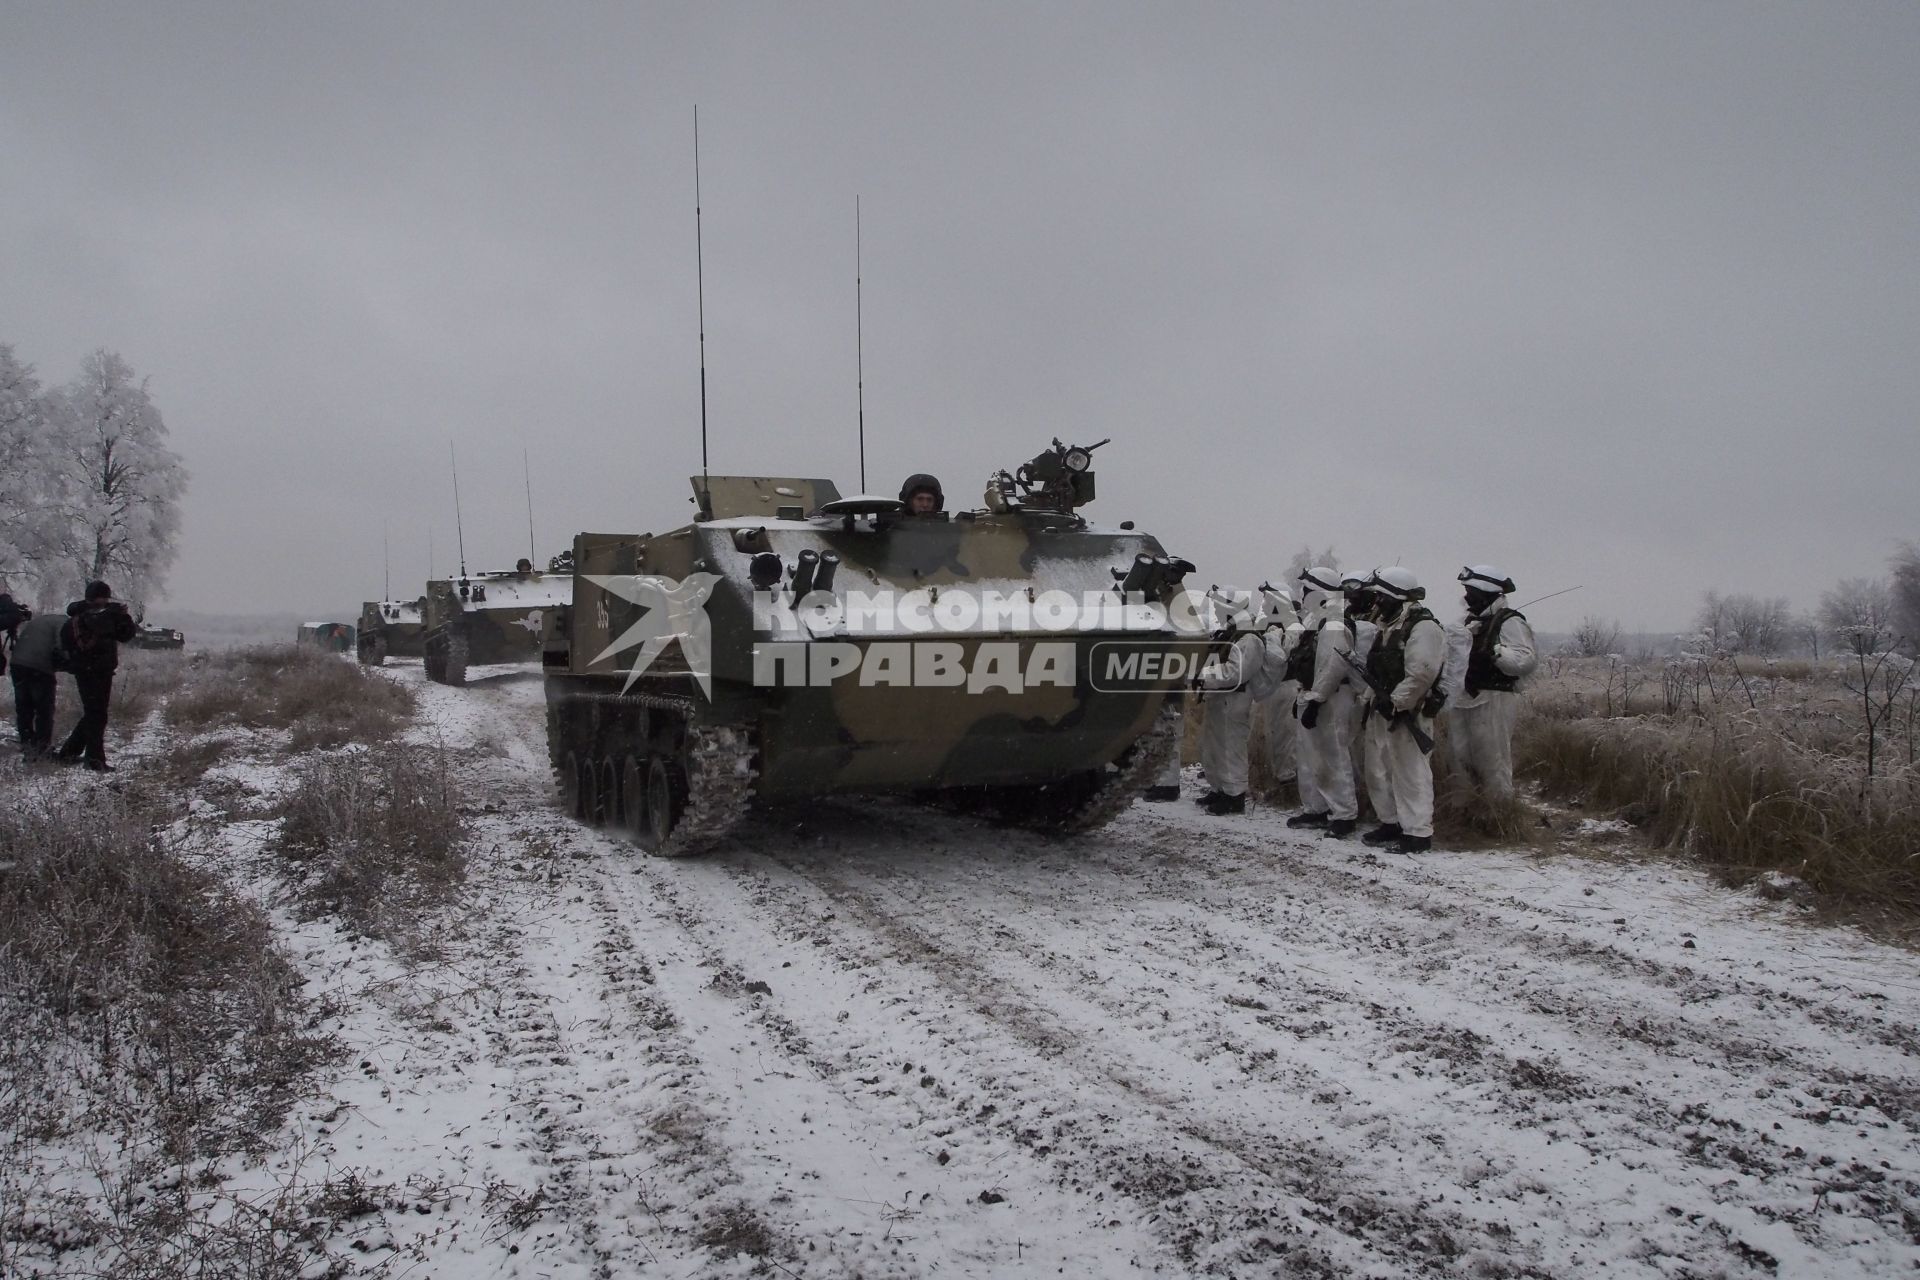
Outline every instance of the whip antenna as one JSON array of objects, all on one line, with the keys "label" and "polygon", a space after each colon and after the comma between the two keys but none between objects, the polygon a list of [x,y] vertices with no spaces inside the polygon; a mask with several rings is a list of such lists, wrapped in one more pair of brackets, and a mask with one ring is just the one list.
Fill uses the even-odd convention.
[{"label": "whip antenna", "polygon": [[383,521],[383,600],[388,600],[392,598],[391,588],[389,532],[387,523]]},{"label": "whip antenna", "polygon": [[860,197],[856,196],[856,347],[857,417],[859,444],[859,493],[867,493],[865,464],[864,431],[863,325],[862,299]]},{"label": "whip antenna", "polygon": [[694,159],[696,207],[696,273],[699,337],[702,480],[708,475],[708,421],[706,371],[704,355],[704,294],[702,222],[700,187],[698,130],[698,105],[694,109]]},{"label": "whip antenna", "polygon": [[537,570],[537,556],[530,483],[530,470],[527,451],[523,444],[523,476],[526,488],[526,499],[529,535],[530,563],[534,563]]},{"label": "whip antenna", "polygon": [[456,527],[460,572],[460,576],[463,581],[468,577],[464,553],[464,540],[457,467],[457,458],[451,440],[449,446],[456,510]]},{"label": "whip antenna", "polygon": [[1581,589],[1584,584],[1580,584],[1541,596],[1528,601],[1517,607],[1524,608],[1543,601]]}]

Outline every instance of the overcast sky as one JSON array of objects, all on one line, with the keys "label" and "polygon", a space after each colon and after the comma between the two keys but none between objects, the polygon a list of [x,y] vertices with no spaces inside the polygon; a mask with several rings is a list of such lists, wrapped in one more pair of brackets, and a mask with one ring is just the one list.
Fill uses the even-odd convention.
[{"label": "overcast sky", "polygon": [[659,531],[686,519],[686,476],[699,469],[692,123],[700,107],[712,470],[828,476],[855,491],[854,204],[863,210],[868,489],[891,492],[908,471],[937,472],[957,505],[978,505],[983,478],[1048,443],[1103,438],[1095,519],[1134,519],[1221,583],[1275,576],[1302,542],[1336,545],[1348,567],[1406,562],[1451,610],[1459,565],[1490,560],[1519,579],[1521,598],[1585,584],[1532,614],[1549,631],[1594,613],[1653,630],[1679,627],[1705,588],[1784,595],[1807,606],[1838,577],[1879,573],[1895,539],[1920,535],[1920,5],[1906,4],[1446,4],[112,5],[0,4],[0,334],[52,384],[103,345],[144,373],[194,477],[169,601],[178,609],[346,614],[380,592],[385,529],[397,594],[455,562],[448,441],[459,449],[469,567],[508,567],[527,546],[521,457],[528,449],[541,558],[582,530]]}]

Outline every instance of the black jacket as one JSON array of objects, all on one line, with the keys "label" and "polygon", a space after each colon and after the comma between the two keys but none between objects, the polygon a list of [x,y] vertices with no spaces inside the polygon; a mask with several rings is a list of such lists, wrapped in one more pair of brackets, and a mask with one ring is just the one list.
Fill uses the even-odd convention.
[{"label": "black jacket", "polygon": [[61,644],[68,669],[78,676],[111,673],[117,669],[119,645],[132,639],[136,633],[136,626],[123,603],[109,600],[100,602],[76,601],[67,606],[68,619],[61,632]]}]

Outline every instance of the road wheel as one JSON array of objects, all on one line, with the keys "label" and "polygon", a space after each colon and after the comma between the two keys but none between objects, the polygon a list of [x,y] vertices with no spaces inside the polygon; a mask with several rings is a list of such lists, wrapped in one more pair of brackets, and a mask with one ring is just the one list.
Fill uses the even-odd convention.
[{"label": "road wheel", "polygon": [[629,756],[624,759],[622,771],[620,826],[627,837],[637,845],[645,847],[649,834],[646,796],[649,778],[645,761],[642,757]]},{"label": "road wheel", "polygon": [[645,812],[646,838],[642,845],[649,851],[657,854],[667,852],[672,835],[684,810],[687,796],[686,776],[677,763],[657,756],[649,762]]},{"label": "road wheel", "polygon": [[566,754],[559,771],[562,806],[569,817],[583,821],[587,819],[588,794],[586,769],[577,754],[570,750]]},{"label": "road wheel", "polygon": [[617,761],[610,757],[596,762],[594,794],[596,809],[592,822],[594,826],[617,825],[621,822],[622,779]]}]

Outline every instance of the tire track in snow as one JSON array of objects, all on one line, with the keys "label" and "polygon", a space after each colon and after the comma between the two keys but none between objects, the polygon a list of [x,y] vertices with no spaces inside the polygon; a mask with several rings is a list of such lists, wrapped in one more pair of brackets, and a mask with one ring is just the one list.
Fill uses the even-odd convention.
[{"label": "tire track in snow", "polygon": [[[1048,1274],[1112,1274],[1156,1256],[1155,1242],[1105,1205],[1023,1171],[1018,1145],[1004,1140],[969,1146],[911,1124],[876,1076],[862,1083],[840,1062],[817,1049],[774,991],[792,991],[793,971],[775,968],[760,980],[765,954],[726,947],[723,939],[748,937],[737,914],[713,908],[698,882],[713,875],[710,865],[639,860],[632,865],[647,892],[636,892],[633,877],[611,869],[605,883],[625,913],[632,942],[660,954],[660,987],[696,1040],[707,1078],[694,1087],[725,1113],[724,1129],[753,1167],[742,1169],[757,1210],[779,1223],[789,1238],[816,1247],[798,1256],[812,1272],[824,1268],[862,1276],[935,1274],[948,1269],[987,1276],[1030,1267]],[[1031,1238],[1034,1217],[1051,1222],[1080,1221],[1064,1253],[1044,1267]],[[816,989],[808,1007],[822,1008]]]},{"label": "tire track in snow", "polygon": [[[1382,1195],[1341,1175],[1337,1160],[1306,1147],[1251,1140],[1155,1085],[1150,1072],[1103,1060],[1105,1048],[1076,1025],[989,982],[959,980],[971,963],[963,948],[941,948],[851,888],[811,869],[785,886],[772,885],[758,870],[735,868],[741,886],[721,889],[703,881],[701,917],[716,934],[715,946],[784,957],[809,992],[828,993],[849,1017],[826,1020],[816,997],[805,1004],[817,1023],[805,1030],[879,1100],[905,1099],[914,1126],[972,1142],[1015,1142],[1070,1186],[1125,1192],[1188,1268],[1237,1272],[1246,1267],[1288,1265],[1311,1273],[1401,1275],[1466,1251],[1485,1254],[1455,1238],[1467,1221]],[[780,939],[771,945],[742,925],[741,897]],[[844,916],[854,916],[863,936],[846,946]],[[825,902],[801,902],[808,889]]]}]

